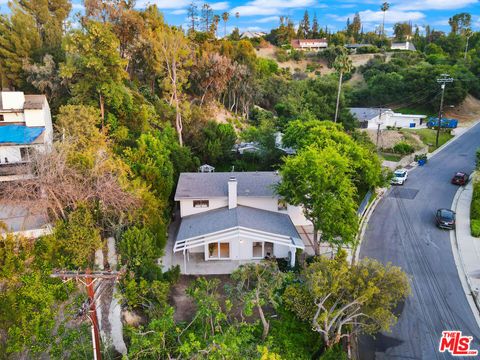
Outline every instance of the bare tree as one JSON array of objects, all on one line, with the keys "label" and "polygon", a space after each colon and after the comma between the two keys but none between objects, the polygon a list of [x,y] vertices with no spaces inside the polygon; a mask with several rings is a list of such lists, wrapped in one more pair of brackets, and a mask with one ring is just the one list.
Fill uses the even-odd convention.
[{"label": "bare tree", "polygon": [[100,211],[105,222],[105,230],[111,229],[116,224],[121,223],[126,214],[140,206],[140,201],[136,196],[124,189],[121,182],[121,171],[115,169],[115,164],[110,161],[109,156],[105,151],[99,151],[96,156],[92,167],[73,165],[71,148],[65,143],[54,145],[50,152],[34,152],[31,156],[31,161],[21,170],[31,175],[23,176],[21,180],[3,183],[0,192],[0,200],[6,205],[10,204],[27,207],[33,213],[46,212],[52,220],[62,219],[67,220],[67,210],[74,210],[82,204],[92,204]]}]

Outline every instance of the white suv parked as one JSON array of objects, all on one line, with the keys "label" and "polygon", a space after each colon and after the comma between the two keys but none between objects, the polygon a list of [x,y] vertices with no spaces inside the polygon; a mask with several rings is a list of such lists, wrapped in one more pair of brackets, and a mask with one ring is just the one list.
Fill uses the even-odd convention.
[{"label": "white suv parked", "polygon": [[391,180],[391,184],[396,185],[402,185],[406,182],[408,177],[408,173],[406,169],[400,169],[395,171],[392,179]]}]

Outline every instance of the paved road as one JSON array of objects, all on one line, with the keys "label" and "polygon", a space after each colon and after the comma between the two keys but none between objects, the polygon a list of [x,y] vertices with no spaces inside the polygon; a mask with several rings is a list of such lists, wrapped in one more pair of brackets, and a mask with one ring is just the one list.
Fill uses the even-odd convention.
[{"label": "paved road", "polygon": [[461,330],[463,334],[473,336],[474,348],[480,349],[480,330],[476,323],[462,287],[452,253],[449,231],[437,229],[434,224],[434,211],[439,208],[450,208],[457,188],[450,184],[450,180],[456,170],[473,171],[476,148],[480,147],[480,123],[435,156],[424,166],[412,170],[405,185],[392,188],[379,203],[370,219],[361,248],[360,257],[375,258],[385,263],[390,262],[403,268],[412,278],[412,296],[398,308],[399,320],[391,333],[381,334],[375,339],[365,337],[360,340],[360,353],[362,359],[449,359],[450,355],[437,352],[442,330]]}]

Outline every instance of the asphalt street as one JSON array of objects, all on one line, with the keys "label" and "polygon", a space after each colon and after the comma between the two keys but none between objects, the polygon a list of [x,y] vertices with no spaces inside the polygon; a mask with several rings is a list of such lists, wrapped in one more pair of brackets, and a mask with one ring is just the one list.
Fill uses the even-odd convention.
[{"label": "asphalt street", "polygon": [[360,258],[367,257],[377,259],[384,263],[390,262],[403,268],[411,278],[412,294],[397,310],[399,318],[391,333],[378,334],[375,339],[368,337],[361,337],[359,351],[361,359],[448,359],[454,358],[447,353],[439,353],[438,348],[442,330],[461,330],[464,335],[473,336],[472,349],[480,349],[480,330],[475,320],[459,278],[452,251],[449,231],[437,229],[434,222],[435,211],[439,208],[450,208],[458,187],[450,184],[451,179],[456,171],[473,171],[475,163],[475,151],[480,145],[480,123],[450,144],[428,161],[426,165],[412,170],[405,185],[392,187],[378,204],[369,221],[361,247]]}]

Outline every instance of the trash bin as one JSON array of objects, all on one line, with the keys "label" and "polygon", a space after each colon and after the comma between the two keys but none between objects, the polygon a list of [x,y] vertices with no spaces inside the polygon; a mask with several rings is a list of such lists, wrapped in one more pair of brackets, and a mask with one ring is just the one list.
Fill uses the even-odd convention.
[{"label": "trash bin", "polygon": [[422,159],[418,160],[418,165],[420,166],[424,166],[426,162],[426,160],[425,159]]}]

